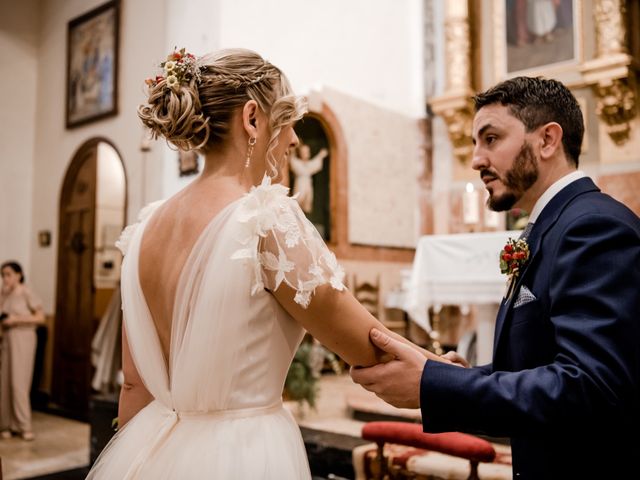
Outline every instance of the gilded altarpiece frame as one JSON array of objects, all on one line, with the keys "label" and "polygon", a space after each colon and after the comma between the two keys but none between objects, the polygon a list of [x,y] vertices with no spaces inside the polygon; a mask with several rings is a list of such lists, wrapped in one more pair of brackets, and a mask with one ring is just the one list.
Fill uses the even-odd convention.
[{"label": "gilded altarpiece frame", "polygon": [[583,29],[583,0],[544,0],[537,2],[530,2],[526,0],[493,0],[493,43],[495,80],[520,75],[534,76],[541,75],[562,79],[563,73],[577,70],[584,60]]},{"label": "gilded altarpiece frame", "polygon": [[[514,18],[515,6],[528,3],[521,0],[492,0],[489,14],[479,6],[481,25],[475,25],[479,32],[475,39],[480,42],[482,52],[493,52],[489,58],[476,59],[472,67],[481,69],[481,74],[475,77],[483,79],[477,90],[482,90],[498,82],[518,75],[539,76],[560,80],[576,92],[587,87],[595,98],[595,109],[603,129],[616,145],[623,146],[629,139],[633,120],[637,114],[638,35],[630,18],[637,16],[637,5],[627,0],[562,0],[558,2],[548,1],[556,6],[558,26],[549,29],[550,38],[546,39],[529,33],[528,44],[517,47],[518,40],[515,25],[519,22]],[[557,61],[537,62],[529,59],[557,55],[562,46],[559,42],[567,39],[571,30],[573,40],[573,55],[558,57]],[[524,68],[519,68],[512,61],[518,48],[522,49],[516,54],[526,58],[520,62],[531,62]],[[563,14],[559,9],[565,7],[571,1],[571,8]]]}]

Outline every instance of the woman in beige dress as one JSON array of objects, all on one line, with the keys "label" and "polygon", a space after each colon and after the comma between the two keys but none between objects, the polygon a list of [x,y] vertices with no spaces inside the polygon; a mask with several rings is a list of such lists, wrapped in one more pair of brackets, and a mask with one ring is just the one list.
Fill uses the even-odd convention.
[{"label": "woman in beige dress", "polygon": [[5,262],[0,268],[2,279],[2,289],[0,293],[1,330],[0,377],[0,438],[7,439],[14,434],[28,441],[34,439],[31,422],[30,390],[32,381],[37,340],[36,327],[45,321],[41,302],[24,283],[25,278],[21,266],[16,262]]}]

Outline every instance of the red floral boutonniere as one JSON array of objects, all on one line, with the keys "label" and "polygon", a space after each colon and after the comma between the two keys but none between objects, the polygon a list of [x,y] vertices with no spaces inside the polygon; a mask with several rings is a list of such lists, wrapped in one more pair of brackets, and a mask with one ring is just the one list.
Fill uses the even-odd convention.
[{"label": "red floral boutonniere", "polygon": [[506,299],[511,296],[512,290],[515,285],[515,281],[529,259],[530,254],[529,247],[525,239],[513,240],[515,239],[509,239],[500,254],[500,267],[501,273],[508,275],[508,280],[507,284],[508,288]]}]

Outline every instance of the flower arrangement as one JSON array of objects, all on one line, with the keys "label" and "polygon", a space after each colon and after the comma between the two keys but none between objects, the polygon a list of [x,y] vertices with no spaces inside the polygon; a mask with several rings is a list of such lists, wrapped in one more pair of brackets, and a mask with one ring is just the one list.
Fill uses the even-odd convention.
[{"label": "flower arrangement", "polygon": [[199,83],[201,79],[201,72],[194,55],[186,52],[185,47],[177,51],[175,50],[167,56],[166,60],[159,65],[163,70],[164,75],[158,75],[154,78],[149,78],[144,81],[150,87],[154,87],[164,81],[167,88],[177,92],[182,84],[187,84],[193,79]]},{"label": "flower arrangement", "polygon": [[500,253],[500,267],[501,273],[508,275],[508,291],[506,297],[509,298],[512,289],[515,284],[515,281],[526,264],[529,258],[530,253],[528,244],[524,238],[516,240],[510,238]]},{"label": "flower arrangement", "polygon": [[507,218],[507,229],[512,230],[524,229],[528,222],[529,216],[529,212],[526,211],[520,208],[514,208],[508,211]]},{"label": "flower arrangement", "polygon": [[285,399],[295,400],[301,405],[306,402],[311,408],[315,408],[318,391],[318,383],[325,360],[329,362],[334,373],[339,374],[343,372],[336,356],[315,340],[311,339],[302,342],[298,349],[290,366],[285,380],[284,395]]}]

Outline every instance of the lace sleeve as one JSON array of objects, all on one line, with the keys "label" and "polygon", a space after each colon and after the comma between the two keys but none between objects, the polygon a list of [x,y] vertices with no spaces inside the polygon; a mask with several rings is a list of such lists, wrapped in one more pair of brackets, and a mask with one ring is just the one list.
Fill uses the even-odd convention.
[{"label": "lace sleeve", "polygon": [[240,241],[244,247],[234,252],[233,259],[245,259],[253,264],[254,279],[251,293],[254,294],[265,288],[275,291],[284,283],[296,291],[294,301],[306,309],[317,286],[329,284],[337,290],[343,290],[344,271],[338,263],[334,254],[330,252],[317,230],[305,216],[295,198],[287,196],[288,189],[280,185],[271,185],[269,177],[265,177],[261,185],[252,189],[241,206],[239,220],[243,225],[244,233]]}]

